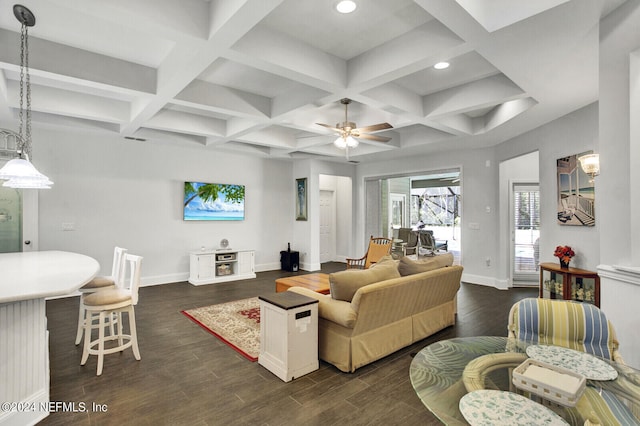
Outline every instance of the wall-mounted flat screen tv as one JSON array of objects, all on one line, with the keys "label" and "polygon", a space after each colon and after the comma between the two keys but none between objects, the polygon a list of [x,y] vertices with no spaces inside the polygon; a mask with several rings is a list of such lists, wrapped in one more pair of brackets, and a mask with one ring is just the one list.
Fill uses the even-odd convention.
[{"label": "wall-mounted flat screen tv", "polygon": [[184,182],[183,219],[187,221],[233,221],[244,220],[245,189],[244,185],[221,184],[198,182]]}]

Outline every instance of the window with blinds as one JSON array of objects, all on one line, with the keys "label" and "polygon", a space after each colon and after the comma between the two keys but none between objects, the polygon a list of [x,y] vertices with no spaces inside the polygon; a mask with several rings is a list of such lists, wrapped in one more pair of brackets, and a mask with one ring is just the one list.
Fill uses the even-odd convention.
[{"label": "window with blinds", "polygon": [[527,185],[515,184],[513,187],[513,215],[514,213],[513,246],[514,252],[513,277],[514,281],[519,280],[529,281],[533,280],[537,280],[539,256],[540,214],[540,198],[538,185]]}]

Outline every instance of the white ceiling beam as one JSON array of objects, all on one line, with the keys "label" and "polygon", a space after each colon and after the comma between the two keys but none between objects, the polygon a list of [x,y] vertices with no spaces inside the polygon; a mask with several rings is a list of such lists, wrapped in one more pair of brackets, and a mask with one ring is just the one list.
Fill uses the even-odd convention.
[{"label": "white ceiling beam", "polygon": [[161,142],[166,144],[175,146],[177,141],[178,144],[183,143],[205,146],[206,138],[202,136],[186,134],[182,133],[142,127],[133,136],[147,140],[149,141],[138,141],[138,143],[154,143]]},{"label": "white ceiling beam", "polygon": [[241,137],[233,139],[235,140],[248,142],[254,144],[265,146],[281,148],[296,148],[297,144],[293,134],[285,131],[281,128],[275,127],[269,127],[257,131],[245,134]]},{"label": "white ceiling beam", "polygon": [[[58,75],[63,76],[68,81],[69,77],[91,83],[98,83],[102,87],[118,87],[145,93],[154,93],[156,86],[156,71],[152,68],[148,67],[94,53],[29,36],[29,65],[32,73],[36,75],[39,70],[53,76]],[[0,51],[0,62],[11,65],[12,68],[19,69],[20,63],[19,38],[12,32],[0,29],[0,43],[3,47]]]},{"label": "white ceiling beam", "polygon": [[265,97],[205,82],[201,80],[195,80],[176,96],[174,103],[236,116],[251,118],[265,118],[270,116],[271,104],[271,100]]},{"label": "white ceiling beam", "polygon": [[[209,10],[212,8],[208,2],[197,0],[182,0],[178,2],[174,0],[110,0],[106,2],[102,0],[83,0],[79,3],[66,0],[47,0],[47,3],[52,3],[61,15],[55,22],[65,22],[64,17],[72,17],[72,19],[82,19],[82,14],[100,21],[109,21],[109,26],[113,28],[127,28],[178,42],[186,42],[190,43],[197,39],[206,39],[209,31]],[[38,9],[33,11],[38,15]]]},{"label": "white ceiling beam", "polygon": [[254,131],[262,128],[267,124],[258,122],[256,120],[237,117],[227,120],[227,129],[225,137],[226,140],[229,140]]},{"label": "white ceiling beam", "polygon": [[304,106],[312,103],[323,97],[329,95],[329,92],[315,88],[306,86],[299,86],[273,98],[271,104],[271,117],[275,118],[289,113],[295,111]]},{"label": "white ceiling beam", "polygon": [[[98,120],[113,123],[122,123],[127,121],[129,116],[129,103],[109,98],[95,96],[79,92],[73,92],[45,86],[32,85],[32,90],[38,94],[32,98],[31,106],[33,111],[52,113],[93,120]],[[9,81],[8,87],[9,93],[9,105],[19,109],[19,82]]]},{"label": "white ceiling beam", "polygon": [[145,127],[163,130],[207,136],[224,136],[226,132],[226,123],[224,120],[178,111],[162,110],[146,123]]},{"label": "white ceiling beam", "polygon": [[432,119],[437,117],[470,111],[488,106],[495,105],[510,100],[525,96],[522,90],[510,80],[502,75],[496,75],[481,80],[438,92],[424,97],[423,101],[423,105],[425,116]]},{"label": "white ceiling beam", "polygon": [[344,60],[277,32],[258,26],[251,31],[235,44],[227,56],[228,58],[259,69],[297,81],[303,84],[329,92],[346,87],[347,79],[347,66]]},{"label": "white ceiling beam", "polygon": [[[174,54],[159,67],[158,74],[158,83],[157,96],[145,105],[136,115],[131,117],[131,122],[121,127],[121,133],[132,133],[160,110],[173,98],[182,91],[241,37],[280,4],[284,0],[245,0],[241,7],[236,9],[234,13],[223,22],[215,21],[215,31],[211,31],[209,39],[199,48],[186,48],[184,54]],[[216,1],[215,5],[221,4]],[[177,46],[178,51],[181,46]]]},{"label": "white ceiling beam", "polygon": [[533,98],[527,97],[506,102],[498,106],[488,113],[484,118],[484,128],[486,132],[503,124],[533,107],[538,103]]},{"label": "white ceiling beam", "polygon": [[379,103],[378,107],[387,110],[392,113],[398,114],[403,112],[408,113],[417,117],[424,117],[423,111],[422,98],[414,92],[407,89],[394,83],[388,83],[383,85],[376,87],[362,93],[362,95],[375,100]]},{"label": "white ceiling beam", "polygon": [[463,135],[471,135],[476,133],[477,126],[472,118],[464,114],[457,114],[438,118],[437,122],[430,126],[447,133],[460,136]]}]

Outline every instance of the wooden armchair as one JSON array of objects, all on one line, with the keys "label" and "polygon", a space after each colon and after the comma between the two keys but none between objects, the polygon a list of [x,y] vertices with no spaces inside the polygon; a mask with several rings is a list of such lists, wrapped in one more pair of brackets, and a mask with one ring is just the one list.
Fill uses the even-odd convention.
[{"label": "wooden armchair", "polygon": [[347,269],[368,269],[371,265],[376,263],[382,257],[391,253],[392,244],[392,240],[388,238],[371,236],[367,251],[362,258],[354,259],[348,258],[346,259],[347,265]]}]

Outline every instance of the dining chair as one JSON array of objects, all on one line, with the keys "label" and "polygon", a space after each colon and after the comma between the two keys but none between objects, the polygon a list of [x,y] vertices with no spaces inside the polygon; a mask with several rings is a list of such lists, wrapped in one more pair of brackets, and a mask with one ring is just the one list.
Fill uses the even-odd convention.
[{"label": "dining chair", "polygon": [[97,276],[78,290],[80,293],[79,313],[75,343],[77,345],[81,342],[84,331],[85,317],[85,313],[83,307],[83,298],[88,294],[94,293],[98,291],[113,288],[116,286],[116,281],[119,276],[123,265],[122,260],[123,256],[127,251],[127,249],[116,246],[114,250],[112,265],[111,275],[107,276]]},{"label": "dining chair", "polygon": [[514,304],[510,309],[508,323],[508,336],[523,341],[534,343],[559,346],[587,353],[618,362],[624,363],[618,351],[619,345],[613,326],[600,309],[593,304],[560,300],[537,298],[525,298]]},{"label": "dining chair", "polygon": [[405,256],[413,254],[417,254],[418,244],[418,238],[417,233],[410,228],[400,228],[398,232],[398,238],[402,240],[402,245],[403,255]]},{"label": "dining chair", "polygon": [[382,257],[391,253],[392,243],[391,239],[383,237],[375,237],[371,236],[370,239],[367,251],[363,257],[355,259],[349,258],[346,259],[347,265],[347,269],[367,269],[378,261]]},{"label": "dining chair", "polygon": [[[81,365],[85,365],[90,355],[97,355],[97,376],[102,375],[104,355],[123,351],[131,346],[136,361],[141,359],[138,345],[134,307],[138,301],[138,292],[140,280],[142,257],[126,253],[123,257],[123,266],[120,273],[120,277],[116,281],[116,287],[87,295],[83,300],[83,306],[87,316],[84,327],[84,347]],[[117,321],[114,325],[115,331],[108,336],[104,335],[108,320],[117,314]],[[92,341],[92,322],[97,319],[98,338]],[[129,328],[129,334],[124,334],[123,313],[127,313]]]},{"label": "dining chair", "polygon": [[[559,346],[587,353],[613,361],[626,367],[623,359],[618,350],[619,345],[613,325],[599,308],[592,304],[572,301],[536,298],[526,298],[514,304],[510,310],[508,324],[508,337],[531,343]],[[640,415],[640,405],[637,404],[638,396],[631,391],[631,398],[621,398],[610,391],[599,387],[596,383],[587,386],[575,409],[582,413],[589,413],[588,417],[593,418],[586,421],[584,425],[611,424],[637,424],[637,419]]]}]

